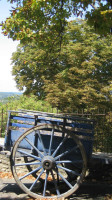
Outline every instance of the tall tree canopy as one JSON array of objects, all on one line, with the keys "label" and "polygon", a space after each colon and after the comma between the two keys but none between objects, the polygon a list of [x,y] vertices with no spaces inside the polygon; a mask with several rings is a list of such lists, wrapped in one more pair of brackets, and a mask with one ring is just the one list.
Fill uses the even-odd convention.
[{"label": "tall tree canopy", "polygon": [[[21,44],[13,55],[12,61],[13,63],[13,72],[19,89],[26,88],[26,93],[31,92],[41,97],[46,97],[48,101],[59,108],[64,111],[73,111],[76,107],[81,108],[97,108],[98,106],[105,107],[109,106],[111,101],[110,90],[112,90],[112,44],[110,31],[112,27],[112,4],[111,0],[35,0],[8,0],[11,4],[16,3],[15,8],[12,8],[11,15],[2,24],[3,34],[14,40],[20,40]],[[94,29],[89,26],[84,22],[68,22],[71,16],[84,16],[89,24],[94,26]]]},{"label": "tall tree canopy", "polygon": [[[11,12],[11,16],[8,18],[6,20],[2,25],[3,31],[3,33],[14,40],[19,40],[23,42],[30,40],[31,41],[34,37],[39,43],[40,41],[40,45],[43,45],[42,40],[46,41],[46,44],[44,44],[45,49],[49,44],[49,49],[55,43],[59,45],[61,45],[62,40],[66,24],[67,24],[67,19],[74,15],[75,16],[83,16],[83,14],[87,20],[88,18],[88,23],[94,25],[96,31],[100,33],[106,35],[104,34],[110,33],[110,29],[112,28],[112,1],[110,0],[8,0],[11,4],[16,3],[16,8],[13,8]],[[52,38],[52,43],[50,42],[51,40]]]},{"label": "tall tree canopy", "polygon": [[87,25],[85,21],[77,21],[68,22],[68,26],[66,26],[64,37],[62,44],[61,50],[62,51],[58,52],[58,47],[54,49],[54,52],[47,49],[41,49],[38,43],[30,42],[26,45],[21,44],[18,48],[17,52],[14,53],[12,58],[13,66],[13,73],[15,76],[16,81],[19,88],[26,86],[26,93],[32,92],[46,98],[51,104],[66,112],[68,111],[71,112],[78,108],[95,109],[99,107],[104,108],[112,105],[110,92],[112,89],[112,36],[102,37],[100,35],[93,33],[93,28]]}]

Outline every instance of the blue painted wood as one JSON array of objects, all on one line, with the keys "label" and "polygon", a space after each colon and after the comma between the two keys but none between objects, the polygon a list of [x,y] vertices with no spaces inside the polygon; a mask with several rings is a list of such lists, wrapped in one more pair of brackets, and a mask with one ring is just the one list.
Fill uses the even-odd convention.
[{"label": "blue painted wood", "polygon": [[35,120],[35,118],[29,118],[18,116],[11,116],[11,119],[16,120],[22,121],[25,122],[34,122]]},{"label": "blue painted wood", "polygon": [[[81,123],[75,122],[71,122],[73,123],[66,123],[65,127],[66,126],[68,126],[74,128],[80,128],[92,130],[93,128],[93,124]],[[60,119],[55,120],[49,119],[49,120],[45,118],[38,118],[37,122],[51,124],[57,125],[61,125],[62,126],[63,125],[63,121],[59,120]]]},{"label": "blue painted wood", "polygon": [[[45,148],[45,150],[48,154],[49,150],[49,146],[51,137],[50,135],[43,135],[45,134],[41,135]],[[62,141],[62,137],[54,136],[51,150],[51,152],[52,154],[55,148],[56,150],[56,148],[60,143]],[[37,144],[37,145],[40,151],[43,151],[43,148],[41,143],[38,137]]]},{"label": "blue painted wood", "polygon": [[14,119],[19,118],[17,119],[21,118],[22,120],[22,118],[31,119],[35,119],[35,116],[28,115],[24,114],[20,115],[14,115],[11,113],[10,119],[12,119],[16,118]]},{"label": "blue painted wood", "polygon": [[93,124],[81,123],[75,122],[71,122],[73,123],[68,123],[65,125],[75,128],[80,128],[92,130],[93,128]]},{"label": "blue painted wood", "polygon": [[[73,133],[80,136],[84,136],[85,137],[82,139],[80,139],[82,143],[84,146],[86,153],[86,154],[89,159],[92,153],[93,143],[94,130],[93,132],[94,126],[94,124],[93,123],[89,123],[83,122],[85,123],[74,121],[70,122],[72,123],[67,123],[65,124],[66,128],[69,127],[79,129],[71,132],[75,132]],[[49,119],[49,121],[47,117],[47,119],[43,117],[40,118],[40,116],[37,121],[38,122],[40,123],[38,124],[44,123],[42,124],[48,123],[46,124],[51,124],[61,126],[59,125],[63,126],[63,121],[59,119]],[[48,135],[46,138],[46,144],[47,142],[48,140],[49,142],[48,137]],[[86,135],[87,138],[85,138]],[[85,132],[88,131],[90,132]]]},{"label": "blue painted wood", "polygon": [[11,123],[9,124],[13,127],[26,128],[31,128],[35,126],[33,125],[25,124],[15,123]]},{"label": "blue painted wood", "polygon": [[[11,145],[12,147],[17,140],[26,130],[25,129],[21,129],[19,130],[11,130],[10,147]],[[31,145],[24,139],[19,145],[20,149],[21,148],[31,149]],[[32,132],[32,134],[27,136],[27,137],[30,141],[31,142],[34,144],[34,132]]]},{"label": "blue painted wood", "polygon": [[[27,115],[22,113],[22,114],[15,111],[9,111],[8,114],[7,128],[5,137],[5,141],[4,146],[6,149],[10,149],[14,144],[15,142],[19,137],[19,136],[23,134],[26,130],[35,126],[35,116],[32,116],[27,114]],[[29,148],[29,146],[28,142],[24,141],[22,145],[22,147],[24,146],[25,148]],[[17,113],[17,117],[16,115]],[[34,139],[33,140],[34,142]]]},{"label": "blue painted wood", "polygon": [[[72,132],[77,135],[82,136],[81,142],[82,142],[86,151],[87,157],[89,158],[92,152],[93,141],[92,141],[94,133],[94,128],[93,121],[82,119],[81,121],[81,118],[78,119],[70,117],[54,116],[52,115],[40,113],[36,114],[38,116],[33,115],[33,112],[32,115],[25,113],[20,112],[22,113],[11,111],[9,113],[7,125],[7,133],[5,143],[6,148],[9,147],[11,148],[20,135],[24,133],[28,128],[31,128],[36,125],[43,124],[51,124],[61,126],[67,128],[76,128]],[[49,135],[46,135],[42,136],[45,141],[45,149],[47,149],[47,153],[49,151],[49,147],[50,141]],[[31,139],[30,137],[29,139],[30,141],[35,142],[39,149],[42,150],[42,147],[37,136],[35,138],[33,134]],[[55,137],[52,148],[52,152],[54,147],[59,144],[62,139],[62,138]],[[22,148],[31,148],[28,142],[27,141],[23,141],[23,142],[21,145]],[[67,140],[67,142],[68,148],[72,143],[72,141]],[[16,130],[13,129],[15,128]],[[10,126],[10,130],[9,128]]]}]

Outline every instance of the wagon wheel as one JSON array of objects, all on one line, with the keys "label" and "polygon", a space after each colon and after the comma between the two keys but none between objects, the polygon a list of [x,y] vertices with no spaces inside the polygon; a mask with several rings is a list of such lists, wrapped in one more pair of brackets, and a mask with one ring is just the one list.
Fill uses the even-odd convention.
[{"label": "wagon wheel", "polygon": [[[83,180],[86,172],[86,163],[87,163],[85,151],[82,144],[76,136],[71,132],[67,130],[57,126],[49,125],[46,124],[44,125],[37,126],[27,131],[21,136],[19,138],[16,142],[13,148],[11,159],[11,166],[14,178],[23,191],[34,198],[45,199],[61,199],[69,196],[76,191]],[[38,142],[34,145],[29,139],[31,135],[35,133],[35,137],[38,137]],[[28,143],[32,147],[29,149],[23,148],[24,141]],[[23,158],[27,155],[27,161],[29,157],[35,160],[30,162],[25,162]],[[31,171],[27,170],[26,165],[31,166]],[[40,186],[40,178],[44,180],[41,184],[41,189]],[[36,173],[36,177],[33,176],[33,173]],[[69,177],[74,177],[73,180]],[[71,167],[73,164],[75,167]],[[62,133],[65,132],[65,134]],[[64,135],[64,137],[61,136]]]}]

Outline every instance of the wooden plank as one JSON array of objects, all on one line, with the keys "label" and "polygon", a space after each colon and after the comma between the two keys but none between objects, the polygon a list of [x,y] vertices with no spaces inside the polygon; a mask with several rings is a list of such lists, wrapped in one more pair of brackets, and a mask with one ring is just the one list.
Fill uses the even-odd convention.
[{"label": "wooden plank", "polygon": [[[93,124],[84,123],[80,123],[73,121],[70,123],[66,122],[65,126],[76,128],[80,128],[79,129],[81,128],[86,129],[93,130],[93,126],[94,128]],[[55,119],[56,120],[44,118],[38,118],[37,122],[51,124],[61,125],[62,126],[63,125],[63,121],[58,119],[57,120]]]},{"label": "wooden plank", "polygon": [[15,123],[10,123],[11,128],[12,127],[25,128],[31,128],[35,126],[33,125],[25,124]]},{"label": "wooden plank", "polygon": [[18,114],[20,112],[33,114],[33,115],[37,116],[35,115],[39,116],[37,117],[41,116],[54,118],[52,117],[57,118],[59,118],[64,119],[64,118],[72,120],[73,118],[73,120],[77,120],[81,121],[84,120],[82,121],[94,122],[94,120],[93,119],[89,119],[80,117],[76,117],[74,114],[64,113],[59,114],[55,113],[51,113],[45,112],[35,111],[22,109],[19,111],[18,110]]},{"label": "wooden plank", "polygon": [[92,156],[90,163],[92,165],[97,165],[98,163],[103,165],[107,165],[112,164],[112,153],[98,152],[94,152],[93,151]]},{"label": "wooden plank", "polygon": [[25,117],[21,116],[23,117],[19,116],[11,116],[11,119],[25,122],[35,122],[35,118],[31,118]]},{"label": "wooden plank", "polygon": [[26,120],[24,119],[29,120],[30,120],[34,121],[35,119],[35,117],[33,116],[24,115],[20,115],[16,116],[17,115],[11,115],[10,119],[21,120]]}]

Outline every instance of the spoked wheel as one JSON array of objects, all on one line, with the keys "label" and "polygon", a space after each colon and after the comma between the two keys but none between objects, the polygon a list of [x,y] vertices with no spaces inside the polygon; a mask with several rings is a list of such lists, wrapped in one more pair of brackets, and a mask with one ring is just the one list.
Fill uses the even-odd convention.
[{"label": "spoked wheel", "polygon": [[76,136],[71,132],[58,126],[48,125],[40,125],[33,128],[27,131],[21,136],[19,138],[16,142],[13,148],[11,159],[11,166],[14,178],[23,191],[29,195],[35,198],[44,199],[61,199],[69,196],[76,191],[83,180],[86,172],[86,165],[87,161],[85,151],[82,144]]}]

